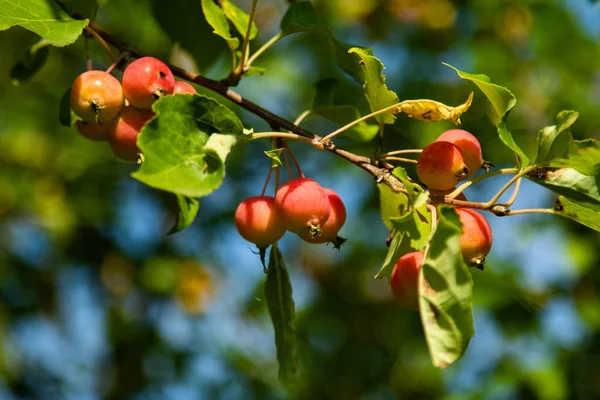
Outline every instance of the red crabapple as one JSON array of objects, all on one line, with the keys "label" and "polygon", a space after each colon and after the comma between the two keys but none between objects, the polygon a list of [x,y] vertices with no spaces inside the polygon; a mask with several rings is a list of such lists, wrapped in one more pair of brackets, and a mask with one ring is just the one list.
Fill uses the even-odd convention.
[{"label": "red crabapple", "polygon": [[159,97],[173,93],[175,83],[174,76],[165,63],[153,57],[142,57],[128,65],[123,74],[122,82],[123,84],[123,91],[126,98],[134,107],[145,109],[151,109],[152,105]]},{"label": "red crabapple", "polygon": [[394,295],[404,307],[412,309],[418,309],[418,283],[419,271],[423,263],[424,253],[421,251],[415,251],[402,256],[395,265],[391,274],[390,281],[391,288]]},{"label": "red crabapple", "polygon": [[433,142],[424,148],[418,159],[416,168],[417,174],[422,182],[432,190],[442,191],[450,189],[467,176],[469,170],[465,163],[461,152],[459,148],[451,143],[447,142]]},{"label": "red crabapple", "polygon": [[183,94],[187,93],[192,94],[197,94],[197,92],[195,88],[190,84],[184,81],[175,81],[173,94]]},{"label": "red crabapple", "polygon": [[457,208],[456,211],[462,224],[462,233],[460,238],[461,252],[464,260],[468,265],[482,268],[485,258],[491,249],[492,243],[492,234],[490,226],[484,217],[479,213],[471,209],[465,208]]},{"label": "red crabapple", "polygon": [[81,135],[86,138],[93,141],[104,141],[108,140],[108,135],[109,125],[105,124],[101,125],[98,123],[87,122],[82,120],[78,120],[74,123],[76,128]]},{"label": "red crabapple", "polygon": [[123,101],[123,90],[120,82],[114,77],[108,73],[101,71],[92,70],[83,73],[77,77],[72,86],[70,94],[70,104],[72,109],[75,114],[86,121],[97,122],[101,124],[109,121],[116,117],[122,107]]},{"label": "red crabapple", "polygon": [[282,220],[275,206],[275,198],[268,196],[257,196],[248,198],[241,203],[236,210],[235,215],[235,222],[237,230],[243,238],[255,244],[259,247],[266,247],[277,242],[285,234],[286,230]]},{"label": "red crabapple", "polygon": [[478,169],[481,168],[484,163],[482,156],[481,146],[477,138],[466,130],[458,129],[452,129],[445,132],[438,137],[437,141],[444,141],[452,143],[461,150],[465,163],[469,169],[469,172],[466,179],[475,174]]},{"label": "red crabapple", "polygon": [[117,118],[110,124],[109,131],[109,142],[114,153],[118,157],[126,161],[136,161],[139,150],[137,146],[137,138],[145,123],[155,115],[151,110],[138,109],[132,106],[125,106]]},{"label": "red crabapple", "polygon": [[316,181],[308,178],[297,178],[289,181],[280,187],[275,196],[275,203],[284,221],[287,230],[297,234],[308,234],[309,238],[318,237],[321,233],[322,226],[327,220],[330,214],[330,205],[328,195]]},{"label": "red crabapple", "polygon": [[321,230],[322,232],[320,236],[313,236],[311,239],[309,231],[304,231],[298,235],[305,241],[311,243],[318,244],[335,241],[338,233],[343,226],[346,220],[346,210],[344,204],[338,194],[334,190],[327,188],[323,188],[328,197],[330,205],[330,212],[329,216],[325,222],[321,224]]}]

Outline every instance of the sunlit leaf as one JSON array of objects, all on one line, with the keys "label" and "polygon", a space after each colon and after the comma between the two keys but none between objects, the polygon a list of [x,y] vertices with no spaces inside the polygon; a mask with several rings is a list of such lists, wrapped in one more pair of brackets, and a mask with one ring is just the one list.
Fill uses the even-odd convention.
[{"label": "sunlit leaf", "polygon": [[[385,75],[382,72],[385,68],[380,60],[373,56],[371,50],[354,47],[349,50],[349,53],[356,54],[359,58],[358,64],[362,67],[362,79],[365,95],[370,105],[371,111],[374,112],[393,105],[399,102],[398,96],[392,91],[387,88]],[[395,116],[390,112],[386,112],[375,117],[378,122],[385,124],[392,124],[395,120]]]},{"label": "sunlit leaf", "polygon": [[198,212],[199,208],[199,204],[198,200],[193,198],[177,194],[176,195],[177,202],[178,206],[178,211],[176,221],[174,225],[168,233],[169,234],[173,234],[178,232],[186,228],[192,224]]},{"label": "sunlit leaf", "polygon": [[600,204],[600,175],[592,176],[585,175],[571,168],[538,168],[525,176],[530,180],[546,187],[555,192],[580,203]]},{"label": "sunlit leaf", "polygon": [[505,122],[507,116],[509,112],[516,104],[516,98],[509,90],[501,86],[492,83],[489,77],[483,74],[472,74],[464,72],[448,64],[444,63],[443,64],[455,70],[460,78],[468,80],[474,83],[486,96],[488,100],[487,106],[488,116],[493,125],[497,128],[500,139],[519,156],[521,165],[525,166],[529,164],[529,159],[516,143],[512,135]]},{"label": "sunlit leaf", "polygon": [[289,393],[293,393],[298,377],[298,366],[296,342],[296,335],[294,303],[292,293],[292,287],[285,263],[277,245],[273,245],[271,250],[265,285],[265,294],[267,305],[274,329],[276,350],[279,367],[279,380]]},{"label": "sunlit leaf", "polygon": [[377,185],[379,190],[380,204],[380,211],[382,219],[387,228],[391,231],[393,230],[393,225],[391,221],[392,218],[396,218],[402,216],[408,209],[409,200],[406,194],[394,192],[390,187],[383,183]]},{"label": "sunlit leaf", "polygon": [[543,164],[551,167],[568,168],[572,168],[585,175],[594,176],[600,174],[600,141],[593,139],[586,139],[588,140],[574,141],[572,143],[567,154],[561,158],[555,158]]},{"label": "sunlit leaf", "polygon": [[18,86],[30,79],[44,65],[49,53],[49,41],[43,39],[27,50],[11,70],[10,74],[13,85]]},{"label": "sunlit leaf", "polygon": [[399,106],[396,112],[402,112],[408,115],[409,117],[429,122],[436,122],[444,120],[448,120],[457,125],[461,123],[460,118],[461,115],[468,110],[472,102],[473,96],[472,92],[465,103],[456,107],[452,107],[436,101],[424,99],[420,100],[413,100],[403,101]]},{"label": "sunlit leaf", "polygon": [[281,167],[283,165],[280,158],[281,154],[284,150],[284,148],[278,148],[276,149],[272,149],[264,152],[266,156],[270,158],[272,160],[271,167],[273,168],[277,167]]},{"label": "sunlit leaf", "polygon": [[557,118],[557,124],[543,128],[538,134],[538,154],[535,163],[540,164],[553,159],[565,157],[568,153],[573,140],[570,128],[577,119],[579,114],[574,111],[562,111]]},{"label": "sunlit leaf", "polygon": [[154,104],[153,108],[157,116],[144,126],[138,139],[138,145],[144,155],[144,161],[133,177],[150,186],[174,193],[190,197],[203,197],[219,187],[225,175],[224,161],[232,146],[242,139],[243,127],[239,119],[229,109],[210,98],[198,95],[164,96]]},{"label": "sunlit leaf", "polygon": [[59,7],[57,2],[53,0],[0,0],[0,30],[4,30],[17,25],[38,34],[52,45],[61,47],[71,44],[76,41],[89,21],[87,20],[76,20],[71,17]]},{"label": "sunlit leaf", "polygon": [[237,49],[240,44],[239,39],[232,36],[229,27],[228,21],[223,9],[216,4],[213,0],[201,0],[202,7],[206,20],[214,30],[213,33],[225,39],[229,48],[233,50]]},{"label": "sunlit leaf", "polygon": [[471,338],[474,334],[474,326],[472,308],[472,278],[467,266],[463,261],[460,249],[461,224],[455,210],[450,207],[443,206],[439,208],[439,220],[428,249],[419,276],[420,297],[419,304],[423,326],[433,365],[442,368],[448,366],[462,357]]},{"label": "sunlit leaf", "polygon": [[[224,0],[219,3],[225,15],[233,25],[241,36],[245,37],[248,27],[249,15],[237,6],[228,0]],[[252,40],[256,37],[257,33],[257,28],[253,20],[252,27],[250,33],[249,39]]]},{"label": "sunlit leaf", "polygon": [[409,180],[407,173],[405,169],[401,167],[396,167],[393,171],[393,175],[397,177],[401,181],[405,187],[410,200],[410,204],[412,208],[417,208],[421,207],[426,204],[427,200],[429,197],[429,192],[425,190],[419,185]]},{"label": "sunlit leaf", "polygon": [[569,199],[563,196],[559,196],[554,206],[554,210],[556,214],[564,216],[595,230],[600,232],[600,205],[594,205],[588,204],[585,206]]}]

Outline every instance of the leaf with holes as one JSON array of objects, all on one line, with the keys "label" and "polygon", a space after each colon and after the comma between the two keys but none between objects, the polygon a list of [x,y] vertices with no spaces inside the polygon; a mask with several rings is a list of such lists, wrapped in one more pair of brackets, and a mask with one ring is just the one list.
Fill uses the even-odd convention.
[{"label": "leaf with holes", "polygon": [[600,205],[590,205],[592,204],[582,205],[563,196],[559,196],[554,206],[554,210],[557,215],[564,216],[595,230],[600,232]]}]

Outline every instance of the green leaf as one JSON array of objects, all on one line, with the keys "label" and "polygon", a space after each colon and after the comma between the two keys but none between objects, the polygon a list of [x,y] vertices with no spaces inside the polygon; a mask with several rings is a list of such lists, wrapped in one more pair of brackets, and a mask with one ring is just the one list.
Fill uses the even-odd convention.
[{"label": "green leaf", "polygon": [[412,210],[405,215],[399,218],[392,218],[391,221],[395,230],[404,232],[410,239],[410,245],[411,251],[422,251],[428,243],[431,230],[431,214],[427,209],[426,205],[422,205],[420,208]]},{"label": "green leaf", "polygon": [[554,206],[554,210],[556,214],[564,216],[593,229],[600,232],[600,205],[589,205],[585,206],[569,199],[563,196],[559,196]]},{"label": "green leaf", "polygon": [[175,224],[167,234],[173,234],[178,232],[186,228],[192,224],[198,212],[199,208],[199,204],[198,200],[193,198],[177,194],[176,196],[178,207],[178,211],[177,218]]},{"label": "green leaf", "polygon": [[266,72],[266,68],[252,66],[244,72],[244,76],[247,77],[254,75],[261,75],[261,76]]},{"label": "green leaf", "polygon": [[[360,113],[356,107],[350,105],[334,103],[334,94],[339,82],[334,79],[323,79],[317,83],[317,89],[313,101],[313,105],[311,109],[311,114],[318,115],[338,125],[343,126],[361,117]],[[379,126],[363,121],[344,132],[344,138],[357,142],[367,142],[373,139],[379,133]]]},{"label": "green leaf", "polygon": [[199,95],[164,96],[153,105],[156,116],[144,126],[138,138],[138,145],[144,156],[144,161],[140,167],[132,176],[151,187],[190,197],[203,197],[219,187],[225,175],[224,161],[234,144],[247,138],[242,137],[243,127],[240,121],[233,112],[213,99]]},{"label": "green leaf", "polygon": [[535,163],[540,164],[553,159],[565,157],[568,153],[573,140],[570,128],[577,119],[579,114],[574,111],[561,111],[557,118],[557,124],[543,128],[538,134],[538,154]]},{"label": "green leaf", "polygon": [[600,204],[600,175],[592,176],[585,175],[571,168],[561,168],[557,169],[551,168],[539,168],[526,175],[526,178],[543,186],[555,192],[580,203],[587,204]]},{"label": "green leaf", "polygon": [[429,197],[429,192],[425,190],[419,185],[409,180],[407,173],[405,169],[401,167],[396,167],[393,171],[393,175],[397,177],[401,181],[405,187],[407,191],[410,202],[411,208],[417,208],[421,207],[426,204],[427,200]]},{"label": "green leaf", "polygon": [[585,139],[587,140],[573,141],[565,157],[553,159],[545,163],[547,165],[551,167],[560,167],[572,168],[585,175],[593,176],[600,174],[600,142],[594,139]]},{"label": "green leaf", "polygon": [[283,165],[280,158],[281,154],[284,150],[284,148],[277,148],[279,149],[274,149],[267,151],[264,152],[267,157],[271,158],[272,162],[271,163],[271,167],[274,168],[278,167],[282,167]]},{"label": "green leaf", "polygon": [[[373,56],[371,51],[356,47],[349,49],[349,54],[356,54],[360,59],[359,65],[363,66],[363,77],[362,79],[365,95],[370,105],[371,111],[374,112],[398,103],[399,99],[395,92],[388,89],[385,83],[386,79],[382,72],[385,68],[379,59]],[[396,118],[392,112],[387,112],[378,115],[375,117],[379,123],[386,124],[393,124]]]},{"label": "green leaf", "polygon": [[89,20],[76,20],[72,18],[60,8],[54,0],[0,0],[0,30],[4,30],[14,26],[20,26],[37,34],[54,46],[62,47],[74,43],[81,34],[84,28],[87,24]]},{"label": "green leaf", "polygon": [[[326,25],[318,16],[311,1],[296,1],[291,3],[281,22],[281,35],[287,35],[302,32],[315,32],[324,35],[328,41],[332,51],[334,60],[338,66],[360,84],[364,84],[364,76],[362,68],[355,56],[352,56],[348,53],[351,48],[358,47],[340,41],[336,39],[331,28]],[[370,49],[363,49],[371,54],[373,53]]]},{"label": "green leaf", "polygon": [[394,230],[393,233],[392,239],[390,243],[386,257],[381,266],[378,272],[374,277],[374,279],[380,279],[387,276],[389,282],[392,271],[395,265],[401,256],[405,254],[411,250],[406,247],[407,241],[404,241],[405,232],[401,230]]},{"label": "green leaf", "polygon": [[27,50],[20,59],[13,67],[10,74],[13,85],[18,86],[30,79],[45,63],[49,53],[49,41],[43,39]]},{"label": "green leaf", "polygon": [[463,261],[460,249],[461,224],[455,211],[452,207],[441,206],[439,210],[439,220],[428,249],[419,276],[419,284],[420,290],[419,305],[423,326],[433,365],[440,368],[446,367],[462,357],[474,332],[474,328],[472,308],[472,278],[467,266]]},{"label": "green leaf", "polygon": [[265,294],[267,306],[274,327],[277,358],[279,366],[279,379],[290,395],[294,390],[298,378],[298,365],[296,343],[296,335],[294,303],[292,293],[292,288],[289,276],[282,256],[277,245],[273,245],[271,250],[265,286]]},{"label": "green leaf", "polygon": [[464,72],[444,62],[443,64],[455,70],[460,78],[468,80],[474,83],[486,96],[488,100],[487,107],[488,116],[493,125],[496,127],[500,138],[506,145],[518,155],[521,165],[525,166],[529,164],[529,159],[516,143],[512,135],[505,122],[509,112],[516,105],[516,98],[509,90],[501,86],[492,83],[489,77],[483,74],[472,74]]},{"label": "green leaf", "polygon": [[408,208],[409,200],[406,194],[394,192],[390,187],[383,183],[377,185],[379,191],[381,216],[384,223],[389,230],[392,231],[394,227],[391,221],[392,218],[397,218],[405,214]]},{"label": "green leaf", "polygon": [[[249,16],[241,9],[232,3],[228,0],[223,0],[220,4],[223,11],[225,15],[232,23],[238,32],[242,37],[245,37],[248,28]],[[250,33],[249,40],[253,40],[257,34],[257,28],[253,20]]]},{"label": "green leaf", "polygon": [[201,0],[202,7],[206,20],[214,30],[213,33],[223,38],[227,43],[228,46],[232,51],[238,48],[240,44],[239,39],[232,37],[226,15],[222,8],[217,5],[213,0]]}]

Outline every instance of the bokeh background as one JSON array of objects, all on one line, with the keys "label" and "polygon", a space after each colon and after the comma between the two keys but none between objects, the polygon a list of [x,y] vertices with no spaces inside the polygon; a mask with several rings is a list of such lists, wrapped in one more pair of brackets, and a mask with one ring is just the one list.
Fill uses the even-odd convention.
[{"label": "bokeh background", "polygon": [[[277,399],[287,397],[278,382],[273,333],[264,300],[262,267],[251,246],[237,235],[232,219],[236,205],[246,197],[259,194],[268,170],[267,143],[252,143],[231,153],[224,184],[211,196],[201,199],[199,217],[189,229],[171,236],[166,235],[174,220],[173,198],[138,183],[129,176],[136,166],[117,161],[106,144],[89,142],[58,122],[59,100],[78,74],[85,70],[83,39],[68,48],[52,48],[46,65],[30,80],[14,87],[9,76],[12,66],[39,38],[26,30],[15,28],[0,32],[0,399]],[[385,280],[372,280],[385,255],[387,232],[378,212],[378,195],[372,177],[348,163],[302,144],[292,144],[306,175],[339,192],[347,205],[349,218],[342,232],[349,240],[339,252],[325,246],[311,246],[287,234],[282,246],[293,284],[302,375],[298,399],[600,399],[600,303],[599,234],[565,219],[542,214],[500,218],[486,214],[494,232],[494,245],[485,271],[473,270],[476,333],[463,359],[442,371],[431,367],[418,314],[396,306]],[[581,112],[573,134],[578,138],[599,136],[600,117],[600,4],[585,0],[509,0],[463,1],[439,0],[317,0],[315,6],[340,40],[370,47],[386,66],[387,84],[401,99],[430,98],[452,105],[461,104],[472,90],[476,92],[473,106],[463,117],[463,126],[480,138],[485,158],[502,168],[514,161],[485,116],[485,98],[471,83],[459,79],[442,61],[469,72],[484,73],[513,92],[519,100],[508,122],[519,144],[534,155],[536,133],[565,108]],[[95,22],[143,50],[216,79],[225,77],[230,60],[221,39],[209,33],[198,0],[104,1]],[[333,77],[339,82],[335,98],[340,104],[352,104],[368,112],[362,89],[335,67],[327,41],[316,34],[304,33],[285,38],[255,63],[267,69],[265,74],[244,79],[237,90],[250,99],[292,120],[312,104],[317,81]],[[428,124],[399,116],[395,125],[386,127],[385,149],[421,148],[451,126],[447,123]],[[254,49],[275,34],[288,2],[280,0],[260,0],[256,18],[260,34]],[[553,193],[524,181],[515,208],[552,206]],[[465,192],[470,200],[487,200],[507,180],[498,176]],[[249,128],[269,130],[265,123],[231,105]],[[110,62],[96,42],[90,44],[96,68],[106,68]],[[305,126],[323,135],[334,127],[318,118],[308,118]],[[372,155],[373,144],[346,144],[350,150]],[[91,12],[82,1],[68,1],[69,6]],[[249,0],[235,2],[249,11]]]}]

